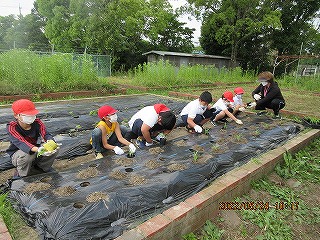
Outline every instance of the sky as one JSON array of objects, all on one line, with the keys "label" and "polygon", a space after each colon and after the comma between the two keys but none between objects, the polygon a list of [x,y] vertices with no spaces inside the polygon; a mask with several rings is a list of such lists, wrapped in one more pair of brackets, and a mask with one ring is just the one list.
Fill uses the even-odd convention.
[{"label": "sky", "polygon": [[[6,16],[11,14],[18,15],[20,14],[20,10],[22,15],[26,15],[31,13],[31,9],[33,8],[33,4],[34,0],[0,0],[0,16]],[[198,38],[200,37],[200,31],[201,23],[192,18],[190,22],[187,15],[178,19],[181,21],[186,23],[186,27],[192,28],[196,29],[193,36],[193,41],[196,45],[200,45],[199,44]],[[187,2],[184,0],[169,0],[173,7],[173,9],[177,8],[185,4]]]}]

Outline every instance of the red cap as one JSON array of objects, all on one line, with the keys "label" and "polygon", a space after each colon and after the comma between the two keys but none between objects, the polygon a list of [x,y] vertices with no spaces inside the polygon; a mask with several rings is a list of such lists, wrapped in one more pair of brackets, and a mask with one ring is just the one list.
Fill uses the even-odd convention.
[{"label": "red cap", "polygon": [[117,112],[117,110],[110,106],[106,105],[101,107],[100,107],[98,111],[98,115],[100,118],[101,119],[109,115],[111,115]]},{"label": "red cap", "polygon": [[244,94],[244,92],[243,88],[239,87],[238,87],[234,89],[234,92],[237,94]]},{"label": "red cap", "polygon": [[230,102],[234,102],[233,97],[233,95],[231,91],[226,91],[225,93],[224,91],[223,97],[225,98]]},{"label": "red cap", "polygon": [[160,114],[158,113],[163,112],[170,111],[170,110],[166,105],[162,104],[155,104],[154,107],[157,114]]},{"label": "red cap", "polygon": [[12,109],[15,114],[16,114],[35,115],[39,113],[39,112],[35,107],[34,103],[31,101],[27,99],[22,99],[15,101],[12,105]]}]

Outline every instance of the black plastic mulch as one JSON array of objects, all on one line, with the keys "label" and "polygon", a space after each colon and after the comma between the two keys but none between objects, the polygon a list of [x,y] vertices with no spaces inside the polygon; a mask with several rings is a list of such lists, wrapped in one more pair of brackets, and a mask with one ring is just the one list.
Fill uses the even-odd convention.
[{"label": "black plastic mulch", "polygon": [[[219,125],[209,130],[209,135],[199,134],[183,134],[174,138],[174,131],[183,131],[174,129],[172,138],[164,147],[156,144],[150,149],[138,149],[135,158],[129,158],[125,156],[109,155],[102,159],[92,161],[62,172],[36,175],[13,181],[10,196],[14,205],[24,216],[27,221],[38,230],[42,239],[112,239],[122,234],[123,230],[130,229],[154,215],[178,203],[202,189],[219,176],[261,154],[282,144],[297,134],[300,129],[295,123],[284,121],[275,121],[265,116],[258,116],[251,114],[243,114],[238,117],[243,120],[244,126],[237,125],[233,122]],[[122,119],[127,119],[141,107],[160,102],[165,103],[178,114],[186,102],[153,95],[121,97],[106,100],[103,104],[109,104],[120,110],[119,115]],[[28,192],[29,184],[45,184],[46,188],[40,191]],[[70,194],[57,195],[57,188],[63,188],[71,190]],[[102,199],[94,202],[89,198],[98,193]],[[92,108],[84,104],[81,109],[88,113]],[[70,117],[70,127],[74,128],[76,118]],[[88,177],[80,176],[79,173],[91,173]],[[82,145],[76,152],[85,147],[86,143],[82,140]],[[77,147],[77,140],[68,146]],[[69,138],[64,138],[66,146]],[[54,112],[59,112],[57,107]]]}]

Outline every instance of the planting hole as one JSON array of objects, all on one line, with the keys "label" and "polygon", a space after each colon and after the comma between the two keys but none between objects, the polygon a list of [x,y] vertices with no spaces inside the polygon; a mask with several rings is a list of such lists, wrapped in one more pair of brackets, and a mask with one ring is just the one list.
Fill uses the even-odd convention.
[{"label": "planting hole", "polygon": [[128,172],[132,172],[133,170],[133,168],[125,168],[125,171]]},{"label": "planting hole", "polygon": [[86,187],[90,185],[90,182],[83,182],[79,185],[82,187]]},{"label": "planting hole", "polygon": [[84,207],[85,205],[84,204],[80,202],[77,202],[73,204],[73,205],[74,208],[78,208],[79,209]]}]

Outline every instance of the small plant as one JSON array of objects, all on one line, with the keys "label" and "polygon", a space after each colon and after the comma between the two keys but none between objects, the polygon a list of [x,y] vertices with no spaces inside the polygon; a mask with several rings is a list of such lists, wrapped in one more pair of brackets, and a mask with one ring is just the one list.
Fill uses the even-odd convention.
[{"label": "small plant", "polygon": [[241,141],[243,137],[241,133],[238,133],[234,135],[235,140],[238,142],[240,142]]},{"label": "small plant", "polygon": [[192,232],[185,235],[182,236],[183,240],[197,240],[197,236],[193,233]]},{"label": "small plant", "polygon": [[211,221],[207,220],[205,225],[204,226],[202,231],[203,235],[203,238],[201,239],[208,240],[217,240],[221,239],[222,235],[224,232],[224,230],[219,230]]},{"label": "small plant", "polygon": [[97,116],[98,110],[94,110],[90,111],[89,115],[92,116]]},{"label": "small plant", "polygon": [[254,136],[259,136],[261,133],[259,129],[257,129],[251,134]]},{"label": "small plant", "polygon": [[195,150],[193,153],[193,161],[196,162],[197,162],[197,161],[199,157],[199,152]]},{"label": "small plant", "polygon": [[209,135],[210,128],[209,130],[209,128],[205,128],[204,127],[203,132],[205,135]]},{"label": "small plant", "polygon": [[212,144],[211,150],[214,152],[218,152],[221,148],[218,144],[214,144],[213,146]]},{"label": "small plant", "polygon": [[226,130],[227,128],[227,123],[224,123],[223,128],[222,126],[221,130]]}]

